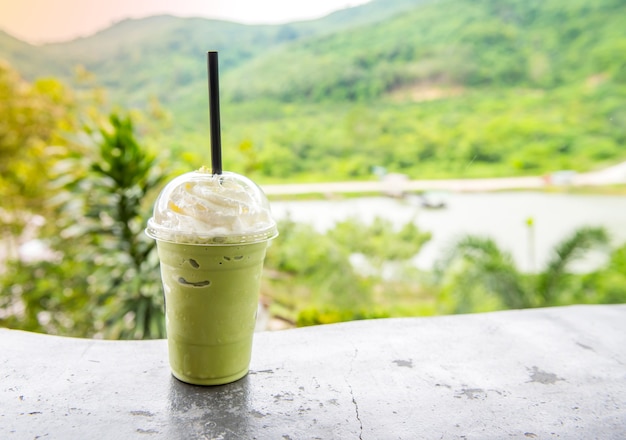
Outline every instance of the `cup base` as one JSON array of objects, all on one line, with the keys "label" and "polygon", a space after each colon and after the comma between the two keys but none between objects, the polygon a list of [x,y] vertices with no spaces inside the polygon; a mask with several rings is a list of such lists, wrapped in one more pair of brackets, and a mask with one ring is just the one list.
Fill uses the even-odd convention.
[{"label": "cup base", "polygon": [[234,382],[244,377],[248,374],[249,370],[247,367],[246,369],[231,375],[217,378],[203,379],[191,377],[172,371],[172,375],[178,380],[185,383],[195,385],[210,386],[219,385],[223,385]]}]

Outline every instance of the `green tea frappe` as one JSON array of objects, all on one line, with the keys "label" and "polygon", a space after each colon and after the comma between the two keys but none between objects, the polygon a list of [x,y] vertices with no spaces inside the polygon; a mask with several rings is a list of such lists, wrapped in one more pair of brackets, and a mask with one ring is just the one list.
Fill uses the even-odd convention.
[{"label": "green tea frappe", "polygon": [[277,235],[276,222],[272,219],[267,199],[258,186],[248,179],[235,173],[212,174],[207,168],[187,173],[175,179],[166,186],[155,203],[154,216],[148,221],[147,234],[157,240],[165,298],[166,325],[170,365],[174,376],[185,382],[202,385],[214,385],[228,383],[241,378],[248,372],[263,264],[268,241]]}]

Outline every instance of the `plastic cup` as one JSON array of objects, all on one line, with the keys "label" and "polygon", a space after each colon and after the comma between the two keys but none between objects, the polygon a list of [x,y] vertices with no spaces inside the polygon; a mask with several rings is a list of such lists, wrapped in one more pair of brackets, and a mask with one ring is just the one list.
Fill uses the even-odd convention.
[{"label": "plastic cup", "polygon": [[263,264],[268,242],[277,235],[276,225],[270,214],[269,203],[259,187],[244,177],[233,173],[214,175],[204,169],[177,177],[166,186],[155,203],[154,215],[148,222],[147,235],[156,239],[165,298],[166,326],[170,367],[174,376],[184,382],[200,385],[217,385],[232,382],[245,376],[249,368]]}]

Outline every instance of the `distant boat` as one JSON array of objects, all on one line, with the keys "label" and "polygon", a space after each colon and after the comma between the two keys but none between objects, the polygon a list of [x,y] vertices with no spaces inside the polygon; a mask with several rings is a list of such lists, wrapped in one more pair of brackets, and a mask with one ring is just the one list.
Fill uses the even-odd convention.
[{"label": "distant boat", "polygon": [[420,195],[422,207],[429,209],[442,209],[446,207],[448,202],[448,193],[441,191],[426,191]]}]

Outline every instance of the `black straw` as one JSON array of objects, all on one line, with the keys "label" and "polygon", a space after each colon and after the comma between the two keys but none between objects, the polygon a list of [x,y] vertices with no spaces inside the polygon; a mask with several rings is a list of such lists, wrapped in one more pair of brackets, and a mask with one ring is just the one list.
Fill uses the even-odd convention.
[{"label": "black straw", "polygon": [[222,174],[221,144],[220,121],[219,89],[218,66],[218,55],[217,51],[208,51],[207,56],[208,83],[210,118],[211,144],[211,152],[212,170],[213,174]]}]

